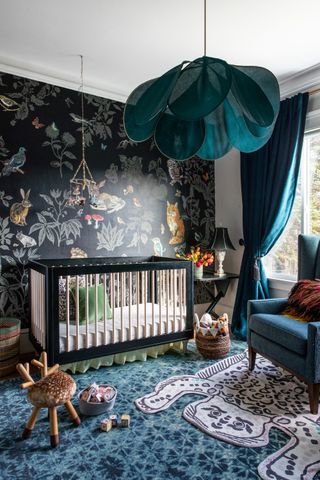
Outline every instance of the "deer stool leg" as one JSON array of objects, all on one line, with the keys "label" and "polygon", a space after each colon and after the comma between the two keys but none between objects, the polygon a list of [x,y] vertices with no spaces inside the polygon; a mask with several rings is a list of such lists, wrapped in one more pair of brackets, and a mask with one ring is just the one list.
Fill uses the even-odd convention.
[{"label": "deer stool leg", "polygon": [[74,424],[74,425],[79,426],[81,422],[79,417],[70,400],[69,399],[64,405],[68,412],[71,419]]},{"label": "deer stool leg", "polygon": [[57,412],[56,407],[49,407],[50,421],[50,433],[51,447],[55,447],[59,444],[58,425]]},{"label": "deer stool leg", "polygon": [[31,434],[36,422],[37,418],[38,415],[41,409],[38,407],[34,407],[33,409],[30,417],[23,432],[22,437],[24,439],[28,438]]}]

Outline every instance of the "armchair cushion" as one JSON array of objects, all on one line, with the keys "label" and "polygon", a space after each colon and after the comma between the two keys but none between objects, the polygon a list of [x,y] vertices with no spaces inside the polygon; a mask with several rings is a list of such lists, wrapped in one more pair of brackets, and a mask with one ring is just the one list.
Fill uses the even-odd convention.
[{"label": "armchair cushion", "polygon": [[308,328],[308,324],[296,321],[286,316],[280,314],[276,315],[265,313],[263,313],[251,315],[249,319],[249,331],[253,331],[257,334],[302,356],[306,355],[307,350]]},{"label": "armchair cushion", "polygon": [[320,282],[312,280],[299,280],[294,286],[289,294],[287,307],[284,309],[283,314],[292,316],[305,321],[317,321],[320,317]]}]

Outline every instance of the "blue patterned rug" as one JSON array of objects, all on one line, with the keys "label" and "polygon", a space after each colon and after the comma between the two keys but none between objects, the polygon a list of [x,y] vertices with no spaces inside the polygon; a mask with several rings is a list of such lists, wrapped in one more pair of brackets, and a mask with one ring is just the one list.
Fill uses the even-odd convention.
[{"label": "blue patterned rug", "polygon": [[159,414],[173,405],[178,399],[187,394],[195,394],[198,398],[184,408],[183,417],[189,422],[212,437],[238,446],[261,447],[269,444],[269,431],[273,427],[283,431],[289,437],[286,446],[266,457],[258,467],[258,472],[263,480],[275,479],[280,480],[300,479],[311,480],[320,469],[320,416],[310,414],[308,397],[306,385],[291,375],[276,367],[263,357],[257,356],[256,366],[253,372],[248,371],[248,360],[247,351],[209,366],[193,375],[174,376],[157,384],[153,392],[136,400],[136,406],[146,414]]},{"label": "blue patterned rug", "polygon": [[[260,479],[256,468],[265,458],[286,445],[289,437],[277,429],[270,429],[269,444],[260,448],[243,448],[212,438],[185,421],[181,415],[183,408],[198,397],[191,395],[179,400],[159,415],[146,415],[136,409],[134,400],[150,392],[158,382],[172,376],[192,374],[214,363],[201,358],[191,343],[187,354],[169,353],[157,359],[88,371],[84,374],[73,375],[79,390],[93,382],[114,384],[117,388],[118,394],[114,412],[131,414],[131,427],[127,429],[116,429],[107,434],[99,430],[99,423],[102,417],[83,417],[81,426],[74,429],[63,409],[59,412],[60,445],[55,449],[50,448],[48,421],[44,412],[40,418],[31,437],[26,440],[19,440],[32,408],[26,400],[26,392],[19,389],[20,379],[0,382],[0,479],[29,480],[81,480],[109,479],[114,480],[249,480]],[[241,353],[246,347],[246,343],[233,340],[230,355]],[[73,402],[77,409],[76,397]]]}]

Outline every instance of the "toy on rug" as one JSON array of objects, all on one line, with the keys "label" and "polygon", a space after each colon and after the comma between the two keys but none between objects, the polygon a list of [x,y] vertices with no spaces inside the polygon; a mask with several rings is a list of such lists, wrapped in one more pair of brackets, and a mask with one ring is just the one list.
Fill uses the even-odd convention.
[{"label": "toy on rug", "polygon": [[68,412],[74,425],[78,426],[81,423],[77,413],[72,404],[71,400],[76,390],[76,383],[70,375],[58,370],[60,364],[56,364],[48,369],[46,352],[42,352],[39,360],[33,359],[30,363],[40,369],[41,375],[41,380],[35,382],[30,374],[29,363],[24,364],[18,363],[17,370],[26,382],[21,385],[21,388],[28,388],[28,399],[34,406],[30,417],[22,434],[22,438],[28,438],[31,434],[34,427],[41,408],[48,408],[50,421],[50,433],[51,447],[55,447],[59,444],[58,425],[57,412],[56,407],[60,405],[64,405]]},{"label": "toy on rug", "polygon": [[100,429],[103,431],[108,432],[113,428],[117,427],[128,428],[130,425],[130,415],[126,414],[121,415],[120,421],[119,422],[117,414],[111,415],[100,422]]},{"label": "toy on rug", "polygon": [[114,386],[110,385],[106,385],[102,384],[100,385],[93,383],[80,392],[78,396],[79,400],[79,408],[81,413],[85,415],[98,415],[103,413],[112,409],[115,403],[117,392]]}]

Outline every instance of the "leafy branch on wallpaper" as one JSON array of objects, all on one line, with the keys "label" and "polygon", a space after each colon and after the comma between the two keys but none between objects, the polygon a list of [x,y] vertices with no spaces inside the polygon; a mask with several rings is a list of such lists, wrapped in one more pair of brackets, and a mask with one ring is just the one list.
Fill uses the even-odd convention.
[{"label": "leafy branch on wallpaper", "polygon": [[[46,127],[45,132],[47,136],[51,140],[42,142],[42,147],[51,147],[52,152],[56,160],[50,161],[50,165],[54,168],[59,168],[60,176],[62,179],[63,175],[62,167],[65,167],[72,171],[73,169],[73,164],[68,160],[75,160],[76,156],[68,149],[76,144],[76,140],[71,133],[65,131],[59,139],[60,132],[54,122],[52,124]],[[68,159],[67,161],[64,157]]]},{"label": "leafy branch on wallpaper", "polygon": [[47,84],[45,84],[32,80],[16,77],[15,80],[12,85],[14,92],[11,91],[6,94],[10,99],[14,99],[19,107],[14,113],[14,118],[10,122],[11,126],[14,126],[18,120],[24,120],[28,117],[30,112],[34,112],[36,108],[49,104],[46,101],[47,97],[56,97],[59,92],[61,91],[59,87]]},{"label": "leafy branch on wallpaper", "polygon": [[62,194],[62,190],[56,190],[50,190],[50,196],[45,194],[40,194],[39,196],[44,199],[48,206],[47,210],[42,210],[41,213],[37,212],[38,223],[33,224],[30,229],[29,234],[36,232],[38,232],[38,245],[41,246],[46,239],[54,245],[56,240],[58,248],[64,242],[68,245],[73,243],[76,238],[80,236],[82,225],[79,219],[73,218],[64,220],[69,213],[70,207],[67,207],[67,202],[69,198],[69,192],[65,190]]},{"label": "leafy branch on wallpaper", "polygon": [[[113,137],[111,128],[117,111],[122,111],[122,107],[116,103],[106,99],[87,94],[83,96],[87,101],[87,105],[95,106],[96,110],[90,121],[85,119],[83,124],[84,128],[84,134],[85,144],[88,146],[92,145],[95,137],[99,138],[101,140],[106,140]],[[71,113],[70,115],[74,122],[81,124],[82,119],[78,114]],[[81,133],[81,125],[77,130]]]},{"label": "leafy branch on wallpaper", "polygon": [[152,222],[154,219],[154,214],[150,211],[146,210],[140,215],[130,215],[130,221],[127,226],[127,232],[133,232],[132,240],[127,246],[128,248],[132,247],[136,247],[140,253],[142,245],[146,245],[148,241],[148,235],[151,235],[152,231]]},{"label": "leafy branch on wallpaper", "polygon": [[108,251],[114,251],[118,247],[124,244],[124,240],[125,230],[116,226],[112,227],[111,222],[108,222],[108,225],[102,224],[101,232],[98,231],[97,234],[98,241],[97,250],[104,249]]},{"label": "leafy branch on wallpaper", "polygon": [[[28,294],[28,271],[27,266],[29,261],[39,258],[36,248],[13,248],[12,243],[14,239],[14,235],[10,230],[9,217],[4,218],[0,217],[0,305],[0,315],[18,315],[25,318],[25,304]],[[3,262],[6,262],[4,271]]]}]

